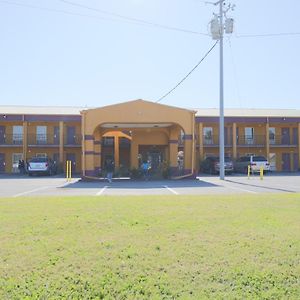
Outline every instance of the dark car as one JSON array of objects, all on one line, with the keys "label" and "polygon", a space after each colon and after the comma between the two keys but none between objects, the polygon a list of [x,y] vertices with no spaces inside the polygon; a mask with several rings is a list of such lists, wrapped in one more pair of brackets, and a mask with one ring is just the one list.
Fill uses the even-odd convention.
[{"label": "dark car", "polygon": [[29,176],[40,174],[53,175],[57,173],[57,166],[55,162],[51,159],[47,157],[35,157],[31,159],[28,164],[28,172]]},{"label": "dark car", "polygon": [[[219,174],[220,168],[220,166],[219,157],[209,156],[203,161],[202,162],[200,166],[200,171],[205,173],[214,174]],[[229,157],[225,157],[225,162],[224,166],[225,170],[225,173],[230,174],[233,172],[233,163],[231,158]]]}]

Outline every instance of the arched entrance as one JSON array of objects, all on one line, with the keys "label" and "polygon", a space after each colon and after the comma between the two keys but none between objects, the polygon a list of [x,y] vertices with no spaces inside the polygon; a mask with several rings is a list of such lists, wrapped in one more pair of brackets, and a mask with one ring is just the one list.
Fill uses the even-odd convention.
[{"label": "arched entrance", "polygon": [[163,163],[168,166],[173,175],[178,175],[178,157],[180,132],[184,131],[184,140],[183,138],[184,151],[183,174],[192,174],[195,169],[195,145],[194,122],[195,112],[183,109],[158,104],[141,100],[128,102],[96,109],[87,110],[82,112],[82,131],[84,132],[83,149],[82,173],[83,177],[96,176],[103,170],[105,159],[114,159],[116,168],[119,172],[125,166],[127,170],[134,169],[138,169],[143,160],[150,161],[154,169],[158,169]]}]

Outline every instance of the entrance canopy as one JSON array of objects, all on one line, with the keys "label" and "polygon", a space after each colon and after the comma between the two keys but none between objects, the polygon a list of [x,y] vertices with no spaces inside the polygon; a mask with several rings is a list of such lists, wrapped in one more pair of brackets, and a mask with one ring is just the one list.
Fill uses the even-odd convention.
[{"label": "entrance canopy", "polygon": [[138,168],[139,145],[164,145],[166,148],[168,163],[173,167],[177,166],[178,142],[178,136],[183,130],[185,138],[185,167],[187,172],[194,169],[194,151],[195,145],[194,141],[195,133],[195,111],[169,106],[143,100],[135,100],[118,104],[92,109],[85,110],[81,112],[82,118],[82,131],[84,136],[82,148],[83,150],[83,160],[82,164],[83,170],[83,175],[92,174],[101,167],[101,138],[109,132],[114,132],[118,131],[122,132],[129,131],[131,137],[130,160],[130,168]]}]

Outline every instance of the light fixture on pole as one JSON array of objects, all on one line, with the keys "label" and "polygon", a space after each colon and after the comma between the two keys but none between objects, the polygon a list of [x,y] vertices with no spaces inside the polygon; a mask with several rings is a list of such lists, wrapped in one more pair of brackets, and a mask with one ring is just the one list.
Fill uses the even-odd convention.
[{"label": "light fixture on pole", "polygon": [[[220,179],[223,180],[225,179],[225,153],[224,130],[224,78],[223,73],[224,75],[223,66],[223,46],[224,28],[226,34],[230,34],[233,32],[234,22],[233,18],[227,18],[227,12],[230,10],[234,10],[235,5],[228,4],[226,8],[225,0],[221,0],[216,2],[206,2],[215,6],[219,5],[219,13],[217,14],[214,13],[214,17],[210,23],[211,36],[215,40],[219,40],[220,48],[220,105],[219,128],[219,155],[220,175]],[[225,24],[224,21],[224,16],[225,18]]]}]

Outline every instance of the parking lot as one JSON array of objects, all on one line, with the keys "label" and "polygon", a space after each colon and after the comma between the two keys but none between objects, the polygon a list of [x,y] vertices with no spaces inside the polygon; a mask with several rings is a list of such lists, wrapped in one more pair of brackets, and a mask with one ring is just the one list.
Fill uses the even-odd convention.
[{"label": "parking lot", "polygon": [[292,174],[272,174],[265,176],[262,181],[257,175],[253,176],[249,179],[244,175],[227,176],[225,181],[221,181],[217,176],[201,176],[194,180],[172,180],[150,181],[133,181],[126,179],[115,179],[110,185],[107,181],[91,182],[83,182],[78,178],[73,178],[71,182],[67,182],[66,179],[60,176],[48,177],[4,176],[0,176],[0,189],[1,197],[45,196],[79,196],[88,195],[92,196],[111,195],[171,195],[169,194],[180,195],[234,194],[238,193],[243,194],[276,193],[300,193],[300,173]]}]

